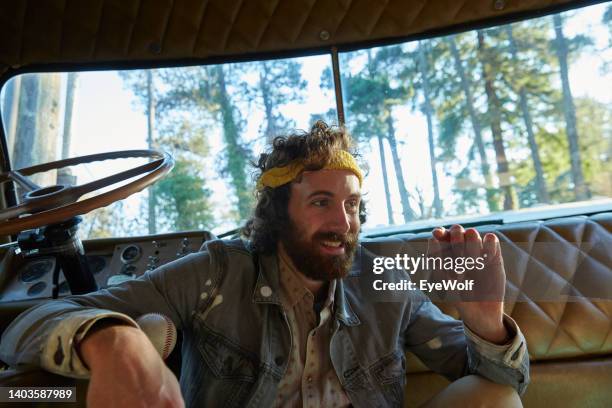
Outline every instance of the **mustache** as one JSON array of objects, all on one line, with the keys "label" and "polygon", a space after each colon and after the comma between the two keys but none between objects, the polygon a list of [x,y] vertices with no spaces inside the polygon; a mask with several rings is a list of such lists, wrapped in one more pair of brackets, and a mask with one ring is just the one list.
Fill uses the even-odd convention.
[{"label": "mustache", "polygon": [[354,233],[340,234],[332,232],[327,231],[321,231],[314,234],[313,238],[317,240],[338,241],[345,245],[349,246],[356,245],[358,238],[358,234]]}]

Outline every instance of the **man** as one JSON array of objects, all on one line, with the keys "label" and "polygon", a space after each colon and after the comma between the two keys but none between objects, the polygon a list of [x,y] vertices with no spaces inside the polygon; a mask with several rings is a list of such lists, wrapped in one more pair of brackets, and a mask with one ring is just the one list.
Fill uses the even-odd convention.
[{"label": "man", "polygon": [[[505,279],[499,244],[493,233],[481,238],[475,230],[455,226],[449,230],[435,229],[430,252],[455,256],[488,256],[486,273],[495,277],[493,300],[456,303],[464,323],[442,314],[420,291],[396,294],[380,301],[368,294],[373,275],[363,268],[373,256],[356,241],[365,213],[360,191],[363,175],[350,151],[350,138],[345,131],[317,122],[309,133],[275,139],[271,152],[260,157],[256,209],[244,232],[249,241],[212,241],[203,251],[175,261],[137,279],[96,293],[50,302],[26,312],[7,329],[0,350],[0,358],[12,364],[37,364],[54,373],[90,379],[87,399],[90,406],[182,406],[183,400],[187,406],[225,407],[302,406],[340,406],[371,407],[402,406],[405,377],[404,351],[412,351],[434,370],[456,381],[428,404],[433,407],[466,402],[499,406],[521,406],[516,390],[522,394],[528,383],[528,356],[524,339],[513,320],[503,314],[503,294]],[[153,311],[170,317],[183,332],[181,388],[133,319]],[[398,282],[408,275],[388,270],[384,279]]]}]

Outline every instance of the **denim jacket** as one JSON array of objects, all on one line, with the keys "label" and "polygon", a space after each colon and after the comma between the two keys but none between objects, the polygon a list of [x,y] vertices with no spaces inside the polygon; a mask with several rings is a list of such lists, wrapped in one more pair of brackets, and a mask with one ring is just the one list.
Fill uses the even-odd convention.
[{"label": "denim jacket", "polygon": [[[113,317],[135,326],[134,319],[145,313],[158,312],[170,317],[183,334],[181,387],[186,407],[271,407],[287,365],[292,345],[290,329],[279,298],[280,286],[276,255],[254,255],[243,241],[210,241],[203,251],[189,255],[145,274],[138,279],[92,293],[44,303],[25,312],[11,324],[4,334],[0,346],[0,358],[11,365],[35,365],[65,376],[87,379],[89,372],[73,346],[96,320]],[[372,289],[373,278],[398,281],[407,277],[390,271],[381,276],[368,273],[363,265],[371,260],[367,251],[360,247],[349,276],[337,281],[330,351],[333,368],[354,407],[402,407],[406,377],[405,351],[413,352],[430,368],[452,380],[471,373],[478,374],[496,382],[511,385],[522,394],[529,381],[529,362],[524,337],[512,319],[506,316],[506,323],[515,338],[507,345],[495,345],[480,339],[459,321],[444,314],[420,292],[386,294],[383,298]]]}]

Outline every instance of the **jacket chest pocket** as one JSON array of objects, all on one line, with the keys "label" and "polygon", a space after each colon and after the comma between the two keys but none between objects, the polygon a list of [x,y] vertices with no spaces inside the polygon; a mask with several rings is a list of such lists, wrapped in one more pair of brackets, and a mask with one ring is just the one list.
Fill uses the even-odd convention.
[{"label": "jacket chest pocket", "polygon": [[209,333],[199,339],[198,348],[204,364],[203,391],[206,395],[204,399],[215,403],[215,406],[234,407],[244,406],[253,389],[259,373],[259,365],[256,357],[237,345],[217,334]]},{"label": "jacket chest pocket", "polygon": [[228,380],[240,380],[254,382],[257,376],[257,366],[254,357],[243,351],[238,347],[218,337],[209,336],[199,342],[199,349],[203,359],[216,378]]},{"label": "jacket chest pocket", "polygon": [[392,406],[401,406],[403,402],[405,383],[406,383],[405,358],[404,354],[399,350],[380,359],[377,363],[373,365],[370,371],[374,379],[381,389],[385,400]]}]

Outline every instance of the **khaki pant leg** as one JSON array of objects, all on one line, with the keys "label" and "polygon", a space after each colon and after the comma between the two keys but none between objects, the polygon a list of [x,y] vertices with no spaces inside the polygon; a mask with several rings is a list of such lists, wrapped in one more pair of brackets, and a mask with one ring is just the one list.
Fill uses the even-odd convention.
[{"label": "khaki pant leg", "polygon": [[479,408],[492,407],[499,408],[511,408],[523,406],[519,396],[515,389],[508,385],[497,384],[477,375],[470,375],[461,378],[451,383],[439,393],[420,407],[425,408],[452,407]]}]

